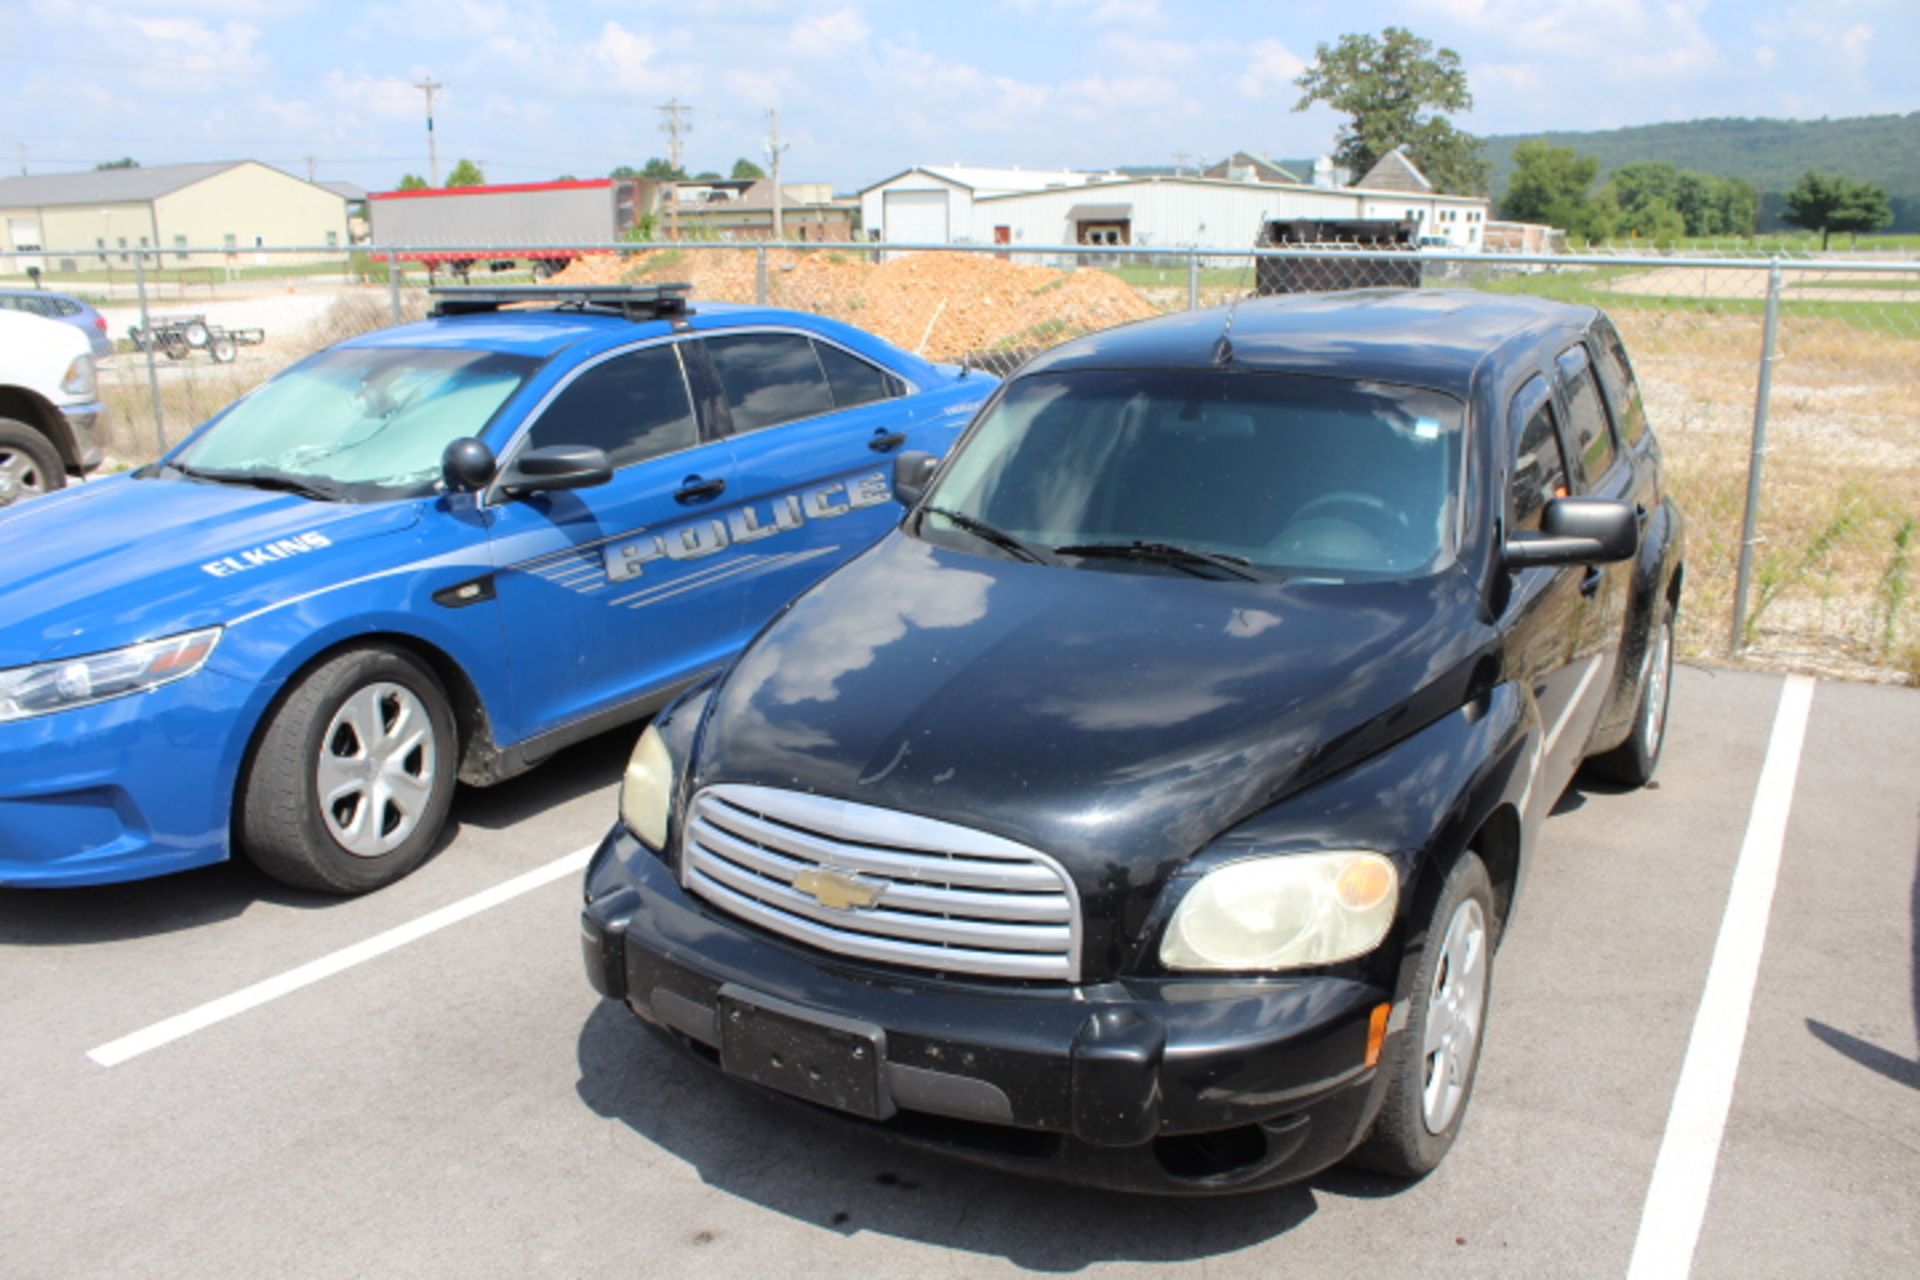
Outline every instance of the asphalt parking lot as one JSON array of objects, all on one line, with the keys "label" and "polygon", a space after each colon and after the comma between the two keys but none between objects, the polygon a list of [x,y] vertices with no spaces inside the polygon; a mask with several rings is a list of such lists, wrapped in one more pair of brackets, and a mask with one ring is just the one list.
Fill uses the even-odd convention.
[{"label": "asphalt parking lot", "polygon": [[293,894],[237,865],[136,885],[0,898],[0,1275],[231,1276],[606,1274],[954,1275],[1178,1269],[1217,1275],[1679,1275],[1713,1276],[1910,1275],[1920,1246],[1920,692],[1828,683],[1813,687],[1803,740],[1780,728],[1809,685],[1771,675],[1683,668],[1658,788],[1630,795],[1570,790],[1551,821],[1496,968],[1488,1043],[1466,1132],[1438,1174],[1407,1188],[1336,1170],[1302,1186],[1244,1199],[1148,1202],[1003,1178],[876,1143],[749,1092],[676,1057],[586,986],[577,952],[578,857],[607,827],[631,734],[592,742],[506,787],[460,796],[454,839],[425,870],[385,892],[345,903]]}]

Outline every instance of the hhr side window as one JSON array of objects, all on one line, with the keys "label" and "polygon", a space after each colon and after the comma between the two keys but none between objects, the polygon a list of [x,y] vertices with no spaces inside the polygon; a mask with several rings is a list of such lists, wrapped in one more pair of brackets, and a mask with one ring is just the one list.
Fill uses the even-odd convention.
[{"label": "hhr side window", "polygon": [[615,469],[693,446],[698,434],[687,384],[675,346],[666,343],[617,356],[580,373],[552,402],[530,430],[529,446],[582,445],[602,448]]},{"label": "hhr side window", "polygon": [[1580,456],[1584,476],[1591,487],[1611,468],[1615,456],[1612,437],[1586,348],[1577,344],[1558,356],[1556,363],[1567,397],[1575,452]]},{"label": "hhr side window", "polygon": [[1598,352],[1597,365],[1601,380],[1623,440],[1629,445],[1638,443],[1646,427],[1645,411],[1629,360],[1617,332],[1607,324],[1597,325],[1593,334]]},{"label": "hhr side window", "polygon": [[1514,453],[1509,501],[1509,526],[1512,531],[1530,531],[1538,528],[1540,513],[1548,500],[1569,495],[1568,473],[1561,447],[1553,407],[1544,380],[1536,376],[1516,396],[1509,411]]}]

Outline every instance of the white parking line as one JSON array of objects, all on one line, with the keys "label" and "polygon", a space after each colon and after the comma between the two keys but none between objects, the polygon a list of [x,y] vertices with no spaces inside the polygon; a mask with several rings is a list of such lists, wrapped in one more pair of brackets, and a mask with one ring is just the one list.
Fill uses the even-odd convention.
[{"label": "white parking line", "polygon": [[87,1051],[87,1057],[101,1066],[111,1067],[376,958],[584,868],[597,846],[589,845],[542,866],[357,943]]},{"label": "white parking line", "polygon": [[1718,936],[1649,1186],[1627,1280],[1683,1280],[1689,1273],[1707,1206],[1747,1029],[1784,842],[1789,812],[1815,684],[1808,676],[1789,676],[1785,681]]}]

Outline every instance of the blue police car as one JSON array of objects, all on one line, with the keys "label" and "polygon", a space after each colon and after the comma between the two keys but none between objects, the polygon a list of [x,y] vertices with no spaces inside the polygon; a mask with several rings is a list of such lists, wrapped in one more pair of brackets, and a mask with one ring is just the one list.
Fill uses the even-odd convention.
[{"label": "blue police car", "polygon": [[685,286],[441,289],[430,319],[349,340],[298,363],[216,416],[157,464],[0,513],[0,886],[78,885],[140,878],[220,861],[239,851],[288,884],[341,893],[364,892],[410,872],[435,846],[458,780],[484,786],[523,771],[573,741],[644,716],[729,659],[785,603],[893,525],[889,454],[902,449],[944,451],[994,385],[990,376],[928,362],[833,320],[764,308],[686,304]]}]

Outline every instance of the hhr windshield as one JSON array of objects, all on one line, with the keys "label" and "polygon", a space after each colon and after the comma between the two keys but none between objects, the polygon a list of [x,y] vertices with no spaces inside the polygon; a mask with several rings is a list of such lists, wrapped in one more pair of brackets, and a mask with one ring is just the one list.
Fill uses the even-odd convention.
[{"label": "hhr windshield", "polygon": [[1373,382],[1239,371],[1150,370],[1043,373],[1016,380],[970,434],[923,508],[920,530],[929,539],[969,550],[989,541],[1026,558],[1055,557],[1079,567],[1157,572],[1245,566],[1259,574],[1341,580],[1419,575],[1437,569],[1455,547],[1462,408],[1458,401],[1434,392]]},{"label": "hhr windshield", "polygon": [[479,350],[369,347],[329,349],[295,366],[240,400],[172,460],[172,465],[191,474],[239,482],[269,477],[307,481],[345,496],[362,487],[377,490],[421,488],[439,478],[444,447],[455,438],[480,434],[493,416],[539,364],[535,359]]}]

